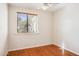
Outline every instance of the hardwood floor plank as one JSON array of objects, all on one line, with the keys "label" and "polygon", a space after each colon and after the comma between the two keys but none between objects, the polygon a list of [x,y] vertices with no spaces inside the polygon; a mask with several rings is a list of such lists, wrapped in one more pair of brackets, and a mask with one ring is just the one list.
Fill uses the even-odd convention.
[{"label": "hardwood floor plank", "polygon": [[26,49],[19,50],[13,51],[8,52],[8,56],[77,56],[77,55],[71,52],[66,50],[64,51],[64,55],[62,55],[62,51],[58,46],[51,44],[53,45],[49,45],[38,47],[37,47]]}]

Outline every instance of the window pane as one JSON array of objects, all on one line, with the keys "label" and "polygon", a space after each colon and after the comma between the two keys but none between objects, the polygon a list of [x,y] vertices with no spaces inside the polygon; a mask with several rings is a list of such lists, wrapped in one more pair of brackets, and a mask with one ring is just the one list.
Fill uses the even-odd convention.
[{"label": "window pane", "polygon": [[26,33],[27,31],[27,14],[19,13],[17,14],[18,20],[18,30],[17,31],[21,33],[21,32]]}]

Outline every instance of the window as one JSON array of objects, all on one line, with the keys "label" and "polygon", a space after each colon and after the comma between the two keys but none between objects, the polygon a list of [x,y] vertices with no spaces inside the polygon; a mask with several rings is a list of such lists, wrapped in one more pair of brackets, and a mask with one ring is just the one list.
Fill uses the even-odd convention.
[{"label": "window", "polygon": [[38,33],[38,19],[37,14],[26,13],[18,12],[17,13],[17,32],[20,33]]}]

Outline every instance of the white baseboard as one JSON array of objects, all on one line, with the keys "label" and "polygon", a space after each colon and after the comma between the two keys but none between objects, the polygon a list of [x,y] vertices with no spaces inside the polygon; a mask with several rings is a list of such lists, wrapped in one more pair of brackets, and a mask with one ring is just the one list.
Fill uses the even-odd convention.
[{"label": "white baseboard", "polygon": [[46,44],[34,45],[35,46],[25,47],[16,49],[8,50],[9,51],[19,50],[23,49],[27,49],[37,47],[49,45],[53,44],[51,43],[46,43]]},{"label": "white baseboard", "polygon": [[79,56],[79,53],[76,52],[69,49],[65,48],[67,50],[73,53],[74,53]]},{"label": "white baseboard", "polygon": [[[77,55],[79,55],[79,53],[78,53],[67,48],[64,48],[64,49],[69,51]],[[61,48],[61,46],[57,44],[53,44],[55,45]]]}]

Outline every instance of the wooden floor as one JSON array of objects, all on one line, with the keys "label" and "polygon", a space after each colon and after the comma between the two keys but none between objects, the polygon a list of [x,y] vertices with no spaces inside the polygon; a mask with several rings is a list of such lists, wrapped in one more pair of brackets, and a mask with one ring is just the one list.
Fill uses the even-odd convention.
[{"label": "wooden floor", "polygon": [[77,55],[73,53],[66,50],[64,51],[64,55],[63,55],[61,50],[58,46],[51,44],[53,45],[49,45],[38,47],[32,48],[19,50],[13,51],[8,52],[8,56],[77,56]]}]

